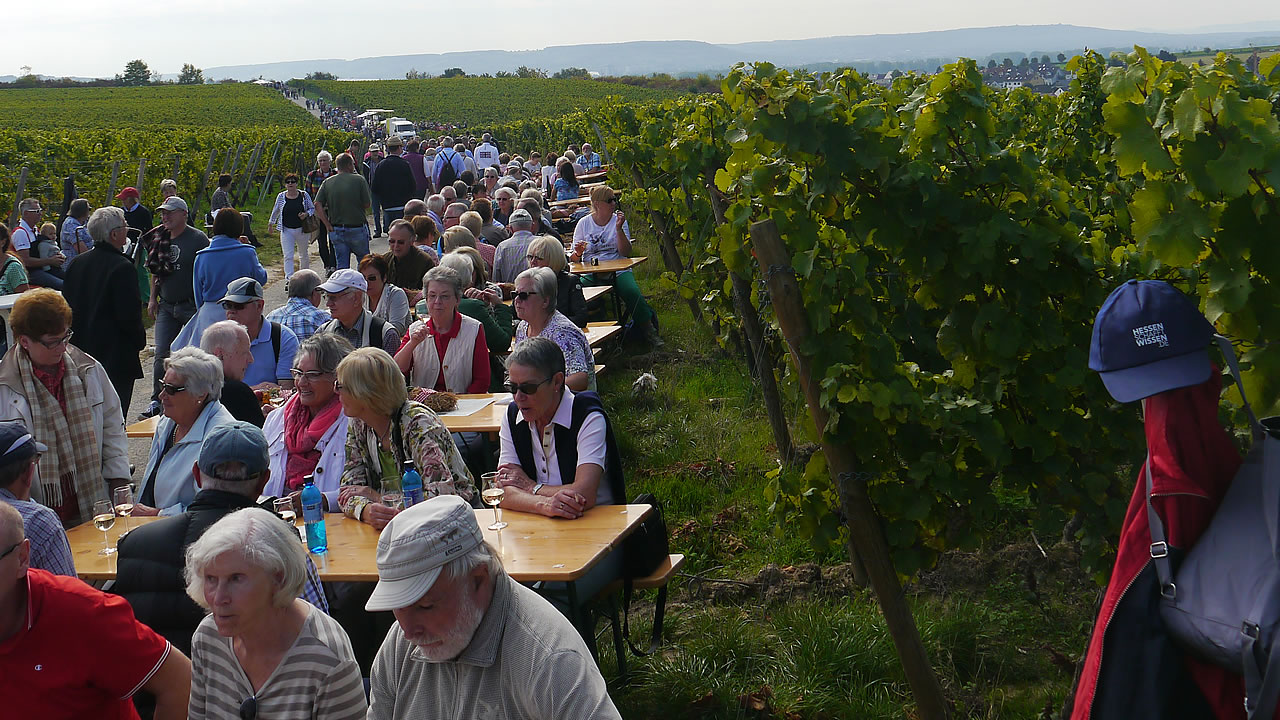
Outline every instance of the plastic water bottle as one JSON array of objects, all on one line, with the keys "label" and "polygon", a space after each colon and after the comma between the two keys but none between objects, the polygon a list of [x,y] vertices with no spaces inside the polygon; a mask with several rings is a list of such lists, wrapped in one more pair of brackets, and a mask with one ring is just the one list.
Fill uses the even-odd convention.
[{"label": "plastic water bottle", "polygon": [[321,492],[315,487],[313,475],[305,475],[304,480],[304,486],[300,495],[303,512],[307,545],[310,552],[320,554],[327,551],[327,536],[324,522],[323,499]]},{"label": "plastic water bottle", "polygon": [[403,493],[405,509],[424,500],[424,496],[422,479],[412,460],[405,460],[402,465],[403,471],[401,487]]}]

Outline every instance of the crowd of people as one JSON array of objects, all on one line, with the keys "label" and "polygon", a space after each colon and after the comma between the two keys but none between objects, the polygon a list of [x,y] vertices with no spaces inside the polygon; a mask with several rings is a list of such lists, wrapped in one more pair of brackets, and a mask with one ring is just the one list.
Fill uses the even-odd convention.
[{"label": "crowd of people", "polygon": [[[455,717],[487,712],[513,717],[618,717],[594,660],[571,622],[541,595],[509,579],[475,522],[484,471],[495,471],[510,510],[573,520],[598,504],[625,502],[621,461],[596,384],[582,280],[568,271],[568,261],[626,257],[631,234],[613,189],[599,184],[578,216],[550,211],[539,158],[509,157],[486,135],[478,140],[387,141],[321,155],[307,177],[286,176],[268,223],[280,233],[287,273],[287,301],[268,309],[265,270],[247,239],[241,213],[226,203],[212,217],[209,236],[191,224],[186,203],[168,182],[155,220],[132,187],[118,194],[122,207],[73,203],[57,233],[42,233],[43,206],[28,198],[16,229],[0,228],[6,260],[0,279],[17,297],[9,320],[15,341],[0,365],[0,484],[0,684],[22,717]],[[323,511],[344,514],[379,531],[377,586],[325,585],[294,531],[269,510],[279,498],[301,515],[301,490],[310,481],[321,493]],[[123,491],[134,516],[160,516],[120,539],[116,582],[107,593],[78,581],[65,530],[86,522]],[[513,396],[494,447],[479,433],[452,433],[424,401],[432,394],[504,391]],[[146,340],[143,312],[155,318],[154,398],[142,416],[159,416],[145,466],[135,479],[124,430]],[[617,284],[639,342],[661,343],[651,311],[631,279]],[[420,471],[425,501],[407,509],[385,501],[406,461]],[[589,145],[554,155],[570,174],[600,166]],[[621,557],[612,557],[592,573],[600,585],[617,575]],[[76,672],[39,673],[41,663],[75,663]],[[372,235],[387,235],[388,252],[370,253]],[[396,622],[372,625],[364,616],[388,611]],[[309,267],[312,242],[324,266]]]}]

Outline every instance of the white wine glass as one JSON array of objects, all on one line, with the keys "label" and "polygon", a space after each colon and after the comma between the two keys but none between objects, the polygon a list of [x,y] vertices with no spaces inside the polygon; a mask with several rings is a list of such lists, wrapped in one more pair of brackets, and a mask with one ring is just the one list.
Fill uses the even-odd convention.
[{"label": "white wine glass", "polygon": [[109,545],[107,532],[115,525],[115,510],[110,500],[99,500],[94,503],[93,520],[95,527],[104,533],[104,548],[97,554],[104,555],[111,555],[116,553],[116,549]]},{"label": "white wine glass", "polygon": [[130,528],[129,518],[131,514],[135,504],[131,485],[127,484],[122,486],[115,488],[113,492],[114,510],[116,515],[125,519],[125,531],[128,532]]},{"label": "white wine glass", "polygon": [[482,498],[484,503],[493,507],[495,520],[493,524],[489,525],[488,530],[499,531],[509,525],[502,521],[499,512],[499,506],[505,494],[504,488],[499,484],[499,472],[488,472],[481,475],[482,485]]}]

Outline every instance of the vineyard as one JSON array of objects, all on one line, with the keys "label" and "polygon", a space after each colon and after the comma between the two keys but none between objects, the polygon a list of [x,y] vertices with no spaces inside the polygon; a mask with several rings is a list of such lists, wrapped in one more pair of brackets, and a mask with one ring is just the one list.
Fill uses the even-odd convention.
[{"label": "vineyard", "polygon": [[314,88],[324,97],[342,106],[355,109],[384,108],[415,123],[436,122],[462,124],[472,128],[535,118],[547,118],[600,106],[607,97],[615,96],[630,103],[671,98],[675,93],[621,84],[578,79],[570,80],[514,78],[437,78],[416,80],[342,81],[295,81]]},{"label": "vineyard", "polygon": [[207,127],[220,129],[271,126],[318,126],[318,121],[305,110],[290,102],[274,90],[250,83],[211,85],[173,85],[144,87],[36,88],[0,90],[0,127],[7,129],[102,128],[106,129]]}]

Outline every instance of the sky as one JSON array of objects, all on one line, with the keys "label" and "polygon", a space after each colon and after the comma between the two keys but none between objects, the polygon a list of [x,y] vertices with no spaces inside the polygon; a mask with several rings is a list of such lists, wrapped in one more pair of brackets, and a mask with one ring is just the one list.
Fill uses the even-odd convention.
[{"label": "sky", "polygon": [[[123,5],[99,0],[7,0],[4,14],[8,30],[0,47],[0,75],[21,74],[25,65],[39,75],[109,77],[121,72],[128,61],[141,57],[154,72],[177,73],[185,62],[205,67],[281,61],[501,49],[526,50],[555,45],[644,40],[692,40],[726,43],[833,36],[913,32],[1002,25],[1061,23],[1105,28],[1178,32],[1202,28],[1225,29],[1280,29],[1280,7],[1258,0],[1224,3],[1182,0],[1036,2],[1032,0],[788,0],[646,0],[639,2],[588,0],[499,0],[445,5],[437,0],[365,2],[346,0],[171,0]],[[457,32],[439,32],[432,20],[457,7],[483,8],[485,14],[448,12]]]}]

